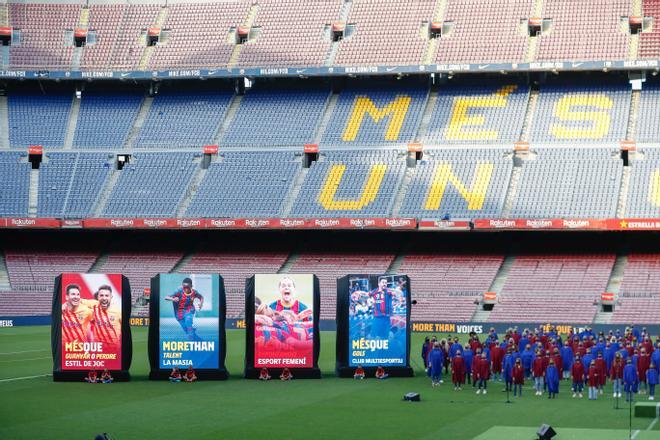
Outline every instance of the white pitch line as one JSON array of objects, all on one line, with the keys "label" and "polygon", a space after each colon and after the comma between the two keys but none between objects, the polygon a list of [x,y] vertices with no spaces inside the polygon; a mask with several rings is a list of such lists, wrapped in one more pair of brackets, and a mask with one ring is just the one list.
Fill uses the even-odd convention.
[{"label": "white pitch line", "polygon": [[7,382],[9,382],[23,380],[38,378],[52,376],[52,374],[44,374],[42,375],[28,376],[4,379],[0,379],[0,383]]},{"label": "white pitch line", "polygon": [[0,353],[0,357],[2,355],[11,355],[27,353],[38,352],[51,351],[48,349],[41,349],[39,350],[28,350],[24,351],[8,352],[4,352]]},{"label": "white pitch line", "polygon": [[649,426],[646,430],[647,431],[651,431],[657,423],[660,418],[660,403],[657,403],[656,406],[656,415],[655,419],[651,422]]},{"label": "white pitch line", "polygon": [[635,440],[637,436],[640,432],[640,430],[635,430],[632,435],[631,438],[631,440]]},{"label": "white pitch line", "polygon": [[23,359],[16,359],[4,360],[0,360],[0,363],[17,362],[31,361],[36,360],[51,359],[51,356],[45,356],[47,357],[42,357]]}]

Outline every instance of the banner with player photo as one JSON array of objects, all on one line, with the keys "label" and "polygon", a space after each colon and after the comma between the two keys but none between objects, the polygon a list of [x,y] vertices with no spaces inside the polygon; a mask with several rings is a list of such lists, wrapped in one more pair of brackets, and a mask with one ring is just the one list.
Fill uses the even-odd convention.
[{"label": "banner with player photo", "polygon": [[372,375],[378,367],[383,367],[390,376],[412,376],[412,369],[409,364],[410,340],[410,309],[411,299],[409,278],[405,275],[348,275],[337,280],[337,373],[343,377],[351,377],[358,366],[363,367],[368,375]]},{"label": "banner with player photo", "polygon": [[226,308],[223,278],[217,274],[177,274],[159,274],[151,280],[149,340],[150,379],[167,379],[174,368],[178,368],[182,374],[191,366],[198,379],[226,379],[228,375],[225,366],[226,347],[225,340],[225,320]]},{"label": "banner with player photo", "polygon": [[319,341],[319,312],[320,296],[318,278],[311,274],[258,274],[246,280],[246,353],[245,376],[249,378],[256,378],[263,367],[267,368],[273,378],[279,375],[284,368],[288,368],[292,373],[294,378],[320,378],[320,371],[318,367]]},{"label": "banner with player photo", "polygon": [[52,306],[51,345],[54,363],[53,372],[54,380],[82,381],[89,371],[96,370],[99,374],[107,368],[115,380],[128,380],[132,354],[130,327],[131,298],[129,280],[120,274],[63,273],[56,278]]}]

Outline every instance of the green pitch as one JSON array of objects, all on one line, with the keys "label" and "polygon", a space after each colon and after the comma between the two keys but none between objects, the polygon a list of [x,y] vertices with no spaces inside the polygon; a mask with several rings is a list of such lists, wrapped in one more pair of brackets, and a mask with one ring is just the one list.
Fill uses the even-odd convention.
[{"label": "green pitch", "polygon": [[[525,387],[523,397],[508,405],[500,383],[490,383],[487,396],[478,395],[468,386],[456,392],[447,380],[440,388],[432,388],[422,369],[419,353],[424,334],[413,334],[411,361],[417,372],[416,378],[360,381],[334,378],[335,340],[334,332],[322,332],[322,350],[319,364],[324,373],[323,379],[265,383],[241,379],[245,336],[242,331],[228,331],[227,366],[233,377],[226,382],[172,383],[147,381],[147,329],[133,328],[134,351],[131,382],[108,385],[91,385],[84,383],[54,383],[48,375],[52,368],[49,327],[0,328],[0,439],[40,438],[92,439],[96,433],[107,432],[115,439],[150,439],[154,438],[201,439],[235,438],[280,439],[410,439],[414,438],[443,439],[534,439],[536,428],[543,423],[550,423],[558,432],[557,438],[601,438],[602,430],[608,430],[607,439],[628,438],[629,409],[621,402],[622,409],[615,410],[610,387],[598,401],[572,399],[567,381],[562,383],[559,398],[555,400],[534,396],[530,382]],[[647,431],[653,419],[632,418],[632,430],[639,440],[660,439],[660,422]],[[410,391],[421,392],[421,403],[401,402],[402,395]]]}]

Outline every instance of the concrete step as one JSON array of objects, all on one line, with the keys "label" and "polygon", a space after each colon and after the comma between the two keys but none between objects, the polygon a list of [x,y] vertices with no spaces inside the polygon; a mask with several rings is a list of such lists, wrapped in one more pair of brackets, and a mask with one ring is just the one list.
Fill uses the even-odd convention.
[{"label": "concrete step", "polygon": [[139,112],[136,118],[133,126],[126,140],[125,146],[127,149],[131,149],[136,139],[138,134],[143,126],[149,113],[151,107],[153,103],[154,97],[146,96],[143,101],[140,108]]},{"label": "concrete step", "polygon": [[8,272],[5,261],[4,252],[0,251],[0,291],[8,291],[12,289],[10,284]]},{"label": "concrete step", "polygon": [[38,200],[39,178],[39,169],[32,169],[30,172],[29,202],[28,216],[34,219],[37,215],[38,207]]},{"label": "concrete step", "polygon": [[0,148],[7,149],[10,147],[9,136],[9,127],[8,104],[8,100],[7,96],[0,96]]},{"label": "concrete step", "polygon": [[72,103],[66,130],[64,145],[64,149],[72,149],[73,145],[79,112],[80,110],[81,100],[74,95],[72,99]]},{"label": "concrete step", "polygon": [[292,252],[287,258],[286,260],[277,272],[278,274],[282,274],[289,273],[295,263],[299,258],[300,257],[300,253],[296,252]]}]

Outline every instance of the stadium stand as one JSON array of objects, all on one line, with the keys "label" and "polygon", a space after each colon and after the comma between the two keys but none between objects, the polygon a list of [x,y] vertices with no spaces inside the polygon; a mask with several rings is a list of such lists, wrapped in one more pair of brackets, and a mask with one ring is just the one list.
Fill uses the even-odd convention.
[{"label": "stadium stand", "polygon": [[374,274],[385,273],[394,258],[394,253],[383,253],[361,252],[354,254],[318,252],[307,252],[300,255],[291,268],[290,273],[313,273],[318,275],[321,292],[321,319],[335,319],[336,313],[336,306],[337,278],[350,274]]},{"label": "stadium stand", "polygon": [[292,152],[229,152],[221,154],[217,161],[213,162],[206,173],[185,214],[189,217],[277,217],[282,215],[282,208],[296,176],[300,171],[302,163],[301,158]]},{"label": "stadium stand", "polygon": [[228,39],[230,28],[240,25],[248,14],[250,3],[242,0],[195,4],[187,3],[172,3],[168,5],[169,12],[162,28],[167,31],[167,37],[161,42],[155,46],[150,65],[152,69],[216,67],[226,67],[229,63],[234,47],[234,42]]},{"label": "stadium stand", "polygon": [[51,314],[52,310],[52,295],[47,295],[29,292],[0,292],[0,315],[7,316],[47,316]]},{"label": "stadium stand", "polygon": [[110,173],[112,155],[107,153],[60,153],[46,153],[46,161],[42,162],[40,169],[38,204],[38,217],[75,218],[92,217],[92,210],[105,184]]},{"label": "stadium stand", "polygon": [[[638,52],[638,58],[652,58],[657,59],[660,55],[660,27],[653,25],[650,30],[646,30],[641,34]],[[660,14],[660,1],[656,0],[642,0],[642,13],[644,17],[653,17],[656,23]]]},{"label": "stadium stand", "polygon": [[[582,323],[591,323],[596,313],[595,299],[605,290],[614,264],[615,255],[526,255],[517,257],[503,287],[498,303],[490,314],[488,322],[528,322],[531,315],[542,321],[556,321]],[[553,307],[547,307],[550,301]]]},{"label": "stadium stand", "polygon": [[660,297],[638,298],[627,297],[622,299],[618,302],[610,319],[609,324],[626,324],[635,323],[656,324],[660,323],[657,310],[660,310]]},{"label": "stadium stand", "polygon": [[294,146],[299,148],[306,143],[313,143],[315,132],[319,123],[330,94],[328,89],[318,89],[300,88],[293,86],[273,86],[259,90],[252,89],[242,97],[240,105],[227,131],[221,141],[221,146],[234,147],[262,147]]},{"label": "stadium stand", "polygon": [[[183,252],[159,252],[139,251],[137,252],[113,252],[108,255],[101,256],[101,263],[97,265],[95,272],[102,273],[118,273],[122,274],[128,278],[130,282],[132,297],[135,300],[145,289],[150,287],[150,279],[157,274],[171,272],[175,265],[183,256]],[[148,307],[137,305],[134,300],[132,316],[148,316]]]},{"label": "stadium stand", "polygon": [[416,253],[406,255],[403,260],[398,272],[409,276],[417,304],[412,307],[411,320],[432,321],[466,322],[471,320],[477,308],[475,301],[476,297],[489,289],[503,261],[503,257],[499,255],[452,255],[429,253]]},{"label": "stadium stand", "polygon": [[257,273],[276,273],[282,266],[288,257],[288,252],[272,251],[217,252],[201,251],[194,254],[191,259],[180,268],[181,273],[221,273],[224,279],[227,305],[227,318],[244,318],[245,302],[245,279]]},{"label": "stadium stand", "polygon": [[227,91],[199,89],[188,90],[179,88],[176,90],[164,88],[154,99],[143,126],[134,142],[134,147],[157,148],[198,147],[213,143],[218,130],[227,110],[232,94]]},{"label": "stadium stand", "polygon": [[357,150],[352,152],[348,151],[329,151],[320,153],[320,160],[313,163],[304,179],[300,193],[293,205],[291,216],[304,218],[315,217],[368,217],[387,216],[391,211],[395,196],[402,180],[406,165],[404,153],[393,150]]},{"label": "stadium stand", "polygon": [[84,47],[80,64],[81,69],[90,70],[112,69],[112,55],[117,41],[122,32],[122,24],[125,20],[125,16],[127,12],[127,4],[106,4],[90,5],[88,9],[89,13],[89,18],[88,29],[95,31],[98,37],[93,44],[88,44]]},{"label": "stadium stand", "polygon": [[32,145],[40,145],[46,148],[63,148],[65,136],[73,95],[55,92],[46,94],[24,91],[26,92],[10,93],[8,97],[9,119],[9,139],[11,147],[20,148],[26,148]]},{"label": "stadium stand", "polygon": [[523,162],[518,191],[514,201],[510,216],[524,218],[615,218],[623,170],[623,162],[618,156],[618,151],[603,148],[561,149],[546,148],[536,150],[537,157]]},{"label": "stadium stand", "polygon": [[20,30],[20,44],[10,46],[10,63],[13,68],[26,68],[41,69],[45,68],[58,69],[70,69],[72,65],[73,43],[73,35],[67,36],[65,29],[71,30],[75,28],[80,15],[81,6],[77,4],[23,3],[13,3],[8,3],[8,16],[10,25],[14,28]]},{"label": "stadium stand", "polygon": [[513,168],[512,152],[502,149],[462,149],[458,150],[426,150],[423,159],[417,163],[412,179],[408,187],[399,215],[404,217],[425,218],[478,218],[482,217],[501,218],[507,189]]},{"label": "stadium stand", "polygon": [[242,45],[237,61],[238,65],[247,67],[256,66],[319,66],[323,65],[331,47],[330,24],[339,19],[342,2],[337,0],[317,0],[313,2],[300,2],[296,0],[266,0],[258,2],[258,10],[252,28],[252,32],[255,36]]},{"label": "stadium stand", "polygon": [[8,217],[13,216],[25,217],[28,213],[28,208],[29,200],[27,196],[30,182],[30,174],[31,166],[26,159],[27,153],[11,152],[0,152],[0,195],[0,216]]},{"label": "stadium stand", "polygon": [[52,292],[54,279],[64,272],[88,272],[99,254],[93,251],[70,251],[16,250],[5,250],[5,259],[11,287],[15,291],[41,291],[48,292],[48,298]]},{"label": "stadium stand", "polygon": [[120,30],[118,36],[113,48],[111,56],[113,68],[120,70],[136,70],[140,66],[140,62],[145,51],[146,43],[145,30],[155,24],[162,7],[158,5],[150,4],[132,4],[127,6],[125,11],[121,19]]},{"label": "stadium stand", "polygon": [[436,62],[441,63],[469,62],[474,63],[501,62],[523,62],[527,53],[529,42],[524,25],[520,21],[531,17],[535,2],[531,0],[498,0],[486,2],[478,0],[448,0],[444,23],[453,23],[453,29],[447,36],[443,35],[439,40]]},{"label": "stadium stand", "polygon": [[575,60],[580,61],[603,60],[623,60],[628,58],[629,34],[623,30],[627,22],[622,26],[622,17],[627,18],[632,13],[632,6],[630,0],[604,0],[596,2],[589,0],[544,0],[543,5],[543,18],[552,18],[552,24],[548,32],[543,33],[539,38],[539,44],[536,59],[540,61],[557,60]]},{"label": "stadium stand", "polygon": [[137,93],[123,94],[118,91],[111,93],[95,91],[91,92],[85,91],[82,96],[73,143],[74,147],[81,148],[93,148],[97,147],[120,148],[124,145],[137,116],[144,96]]},{"label": "stadium stand", "polygon": [[378,88],[374,87],[347,88],[341,92],[320,144],[332,146],[351,146],[405,144],[410,141],[414,140],[417,134],[428,95],[428,88],[401,86],[394,86],[390,83],[387,87]]},{"label": "stadium stand", "polygon": [[630,161],[630,179],[625,212],[625,217],[630,218],[654,218],[660,216],[660,196],[658,191],[660,182],[658,179],[660,168],[660,150],[652,148],[645,148],[644,150],[635,154],[634,159]]},{"label": "stadium stand", "polygon": [[660,297],[660,254],[631,254],[627,256],[627,261],[621,286],[621,296],[626,297],[633,297],[640,296],[644,297],[651,296],[656,296]]},{"label": "stadium stand", "polygon": [[569,83],[566,79],[560,82],[550,82],[542,86],[539,96],[530,137],[530,142],[564,142],[568,140],[579,141],[583,143],[604,142],[618,142],[625,139],[629,113],[631,92],[629,84],[610,84],[605,80],[597,86],[591,85],[582,85],[580,79],[574,79]]},{"label": "stadium stand", "polygon": [[348,65],[419,64],[421,61],[428,42],[428,31],[422,28],[422,22],[431,20],[436,2],[432,0],[418,0],[414,2],[405,3],[395,0],[352,0],[353,5],[348,18],[348,23],[354,23],[355,27],[351,35],[342,41],[335,61],[335,65]]},{"label": "stadium stand", "polygon": [[168,154],[154,153],[137,153],[133,155],[130,163],[126,164],[121,171],[114,171],[121,174],[115,186],[102,213],[102,217],[174,217],[178,206],[185,194],[196,168],[199,166],[198,154],[177,152]]},{"label": "stadium stand", "polygon": [[633,137],[636,142],[658,142],[660,139],[660,129],[657,122],[660,117],[659,111],[660,101],[660,84],[646,82],[640,95],[640,99],[636,123],[636,131]]},{"label": "stadium stand", "polygon": [[528,101],[528,87],[520,84],[482,84],[469,83],[465,84],[450,84],[439,89],[437,102],[432,112],[427,132],[423,135],[425,144],[507,143],[511,144],[520,138]]}]

